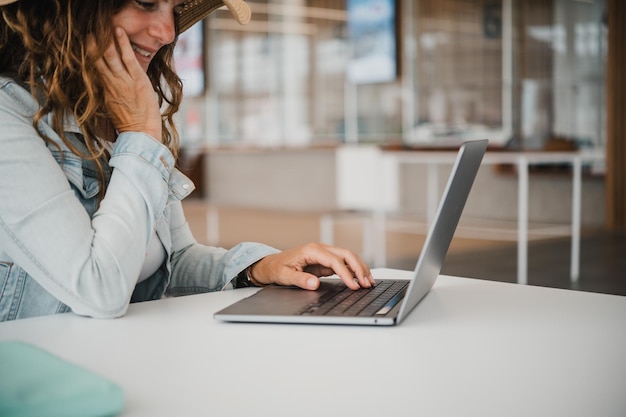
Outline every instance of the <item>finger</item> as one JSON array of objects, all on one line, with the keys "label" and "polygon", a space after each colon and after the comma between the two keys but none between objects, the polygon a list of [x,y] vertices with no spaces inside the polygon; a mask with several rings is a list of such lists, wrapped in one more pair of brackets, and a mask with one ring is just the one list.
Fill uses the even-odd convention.
[{"label": "finger", "polygon": [[319,276],[326,276],[337,274],[346,284],[350,289],[358,289],[359,285],[354,280],[353,276],[341,259],[334,254],[325,249],[324,245],[311,243],[304,246],[266,257],[258,263],[255,269],[259,271],[262,279],[269,277],[270,281],[282,285],[294,285],[308,289],[316,289],[319,285]]},{"label": "finger", "polygon": [[356,255],[350,252],[349,252],[344,255],[344,261],[346,265],[352,272],[358,281],[360,285],[366,287],[370,287],[375,285],[375,281],[368,266]]},{"label": "finger", "polygon": [[[309,254],[306,258],[306,266],[318,265],[330,269],[334,274],[338,275],[345,284],[351,289],[356,290],[361,287],[368,288],[372,286],[371,282],[367,278],[368,268],[363,262],[359,262],[359,258],[347,250],[342,249],[323,244],[310,244],[305,247],[305,251]],[[357,280],[354,279],[356,274]]]},{"label": "finger", "polygon": [[348,288],[355,290],[361,287],[369,288],[373,285],[369,268],[358,256],[349,251],[322,244],[308,244],[302,247],[293,249],[267,256],[256,263],[251,272],[259,283],[275,283],[281,285],[294,285],[308,289],[319,288],[319,276],[338,275]]},{"label": "finger", "polygon": [[116,28],[115,33],[117,39],[106,48],[102,57],[102,62],[105,66],[101,68],[104,74],[108,76],[110,79],[119,78],[128,73],[127,68],[126,68],[121,56],[121,52],[118,45],[119,43],[119,38],[126,36],[124,31],[118,28]]},{"label": "finger", "polygon": [[363,280],[356,279],[352,272],[343,261],[338,259],[331,267],[335,272],[341,279],[347,287],[353,290],[356,290],[362,287],[367,288],[371,287],[370,283]]},{"label": "finger", "polygon": [[330,276],[335,274],[335,272],[330,268],[320,265],[309,265],[304,268],[304,271],[314,275],[318,277],[325,277]]},{"label": "finger", "polygon": [[117,27],[115,30],[116,40],[116,44],[125,69],[132,79],[136,80],[137,78],[145,75],[144,71],[138,62],[127,34],[122,28]]},{"label": "finger", "polygon": [[125,31],[119,27],[114,30],[115,40],[105,49],[102,59],[105,66],[100,65],[99,68],[103,74],[107,77],[109,81],[122,81],[128,83],[134,82],[143,75],[143,71],[136,58],[128,37]]},{"label": "finger", "polygon": [[319,288],[320,282],[318,277],[310,273],[298,271],[288,268],[286,268],[280,275],[280,276],[276,281],[277,284],[282,285],[292,285],[308,290],[315,290]]},{"label": "finger", "polygon": [[[324,245],[309,245],[310,252],[307,258],[307,267],[318,266],[318,271],[326,268],[339,276],[344,283],[351,289],[355,290],[360,288],[360,284],[354,279],[354,274],[348,267],[344,261],[343,257],[339,254],[335,253],[334,248]],[[366,284],[363,286],[370,286]]]},{"label": "finger", "polygon": [[372,276],[369,268],[363,260],[351,251],[341,248],[328,246],[325,248],[340,259],[352,272],[357,279],[360,286],[363,287],[368,288],[375,285],[375,281]]},{"label": "finger", "polygon": [[258,283],[263,285],[272,283],[274,284],[288,286],[294,285],[301,288],[315,290],[319,285],[319,280],[316,276],[304,271],[290,262],[290,253],[295,251],[291,250],[264,257],[250,267],[249,274],[254,278],[253,282]]},{"label": "finger", "polygon": [[[306,267],[305,266],[304,271],[312,274],[318,277],[324,277],[333,275],[336,273],[332,269],[321,265],[310,265]],[[364,283],[359,282],[356,273],[347,265],[349,270],[352,275],[353,279],[357,279],[359,286],[367,288],[371,287],[375,285],[375,281],[368,274],[364,274],[365,279]]]}]

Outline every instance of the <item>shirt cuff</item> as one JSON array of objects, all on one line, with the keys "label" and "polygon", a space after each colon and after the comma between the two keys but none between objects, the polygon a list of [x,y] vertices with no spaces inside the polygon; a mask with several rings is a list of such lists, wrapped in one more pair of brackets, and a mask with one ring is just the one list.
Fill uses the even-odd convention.
[{"label": "shirt cuff", "polygon": [[151,136],[141,132],[123,132],[118,137],[115,143],[111,157],[111,159],[116,157],[128,155],[138,157],[158,169],[165,181],[168,181],[175,165],[175,160],[172,154],[167,147],[160,143]]}]

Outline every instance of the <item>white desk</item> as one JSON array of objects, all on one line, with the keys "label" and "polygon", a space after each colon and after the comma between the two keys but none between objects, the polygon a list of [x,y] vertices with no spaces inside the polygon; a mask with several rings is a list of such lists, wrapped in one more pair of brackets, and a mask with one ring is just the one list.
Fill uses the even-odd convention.
[{"label": "white desk", "polygon": [[[432,291],[399,327],[389,328],[301,325],[226,324],[213,320],[212,313],[255,290],[247,289],[134,304],[123,319],[97,320],[67,315],[0,323],[0,340],[17,339],[32,343],[97,372],[123,386],[128,399],[124,417],[194,416],[395,416],[620,417],[626,415],[626,297],[586,293],[442,276]],[[408,276],[407,271],[375,270],[375,277]]]},{"label": "white desk", "polygon": [[[605,156],[600,152],[511,152],[487,151],[483,159],[482,165],[511,164],[517,167],[518,187],[517,241],[517,283],[526,284],[527,280],[529,220],[529,169],[532,164],[568,164],[572,166],[572,207],[571,226],[567,234],[571,235],[571,252],[570,277],[573,283],[579,279],[580,263],[581,197],[582,181],[582,163],[602,161]],[[397,176],[398,169],[388,167],[401,164],[418,164],[427,166],[427,212],[428,224],[434,218],[440,197],[437,165],[452,164],[456,157],[456,152],[444,151],[383,151],[381,155],[380,166],[388,168],[381,172],[394,172]],[[372,240],[377,245],[374,249],[375,258],[374,265],[379,266],[386,266],[385,211],[378,209],[374,217],[374,230],[375,236]],[[393,179],[386,178],[381,184],[385,184],[394,183]],[[379,190],[379,195],[382,200],[386,190]]]}]

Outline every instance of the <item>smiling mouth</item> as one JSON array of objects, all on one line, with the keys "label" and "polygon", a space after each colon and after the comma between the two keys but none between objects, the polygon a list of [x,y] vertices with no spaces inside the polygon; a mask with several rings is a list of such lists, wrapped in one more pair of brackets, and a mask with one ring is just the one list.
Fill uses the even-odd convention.
[{"label": "smiling mouth", "polygon": [[134,44],[132,44],[132,47],[134,51],[138,53],[138,54],[147,58],[151,58],[152,57],[152,53],[141,48]]}]

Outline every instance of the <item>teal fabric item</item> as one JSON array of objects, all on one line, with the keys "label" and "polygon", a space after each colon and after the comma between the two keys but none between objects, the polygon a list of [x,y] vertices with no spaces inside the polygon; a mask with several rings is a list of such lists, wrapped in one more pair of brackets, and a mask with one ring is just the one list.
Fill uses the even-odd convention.
[{"label": "teal fabric item", "polygon": [[110,417],[118,415],[122,411],[124,404],[123,392],[120,387],[102,377],[58,357],[33,345],[16,341],[0,342],[0,416],[23,417]]}]

